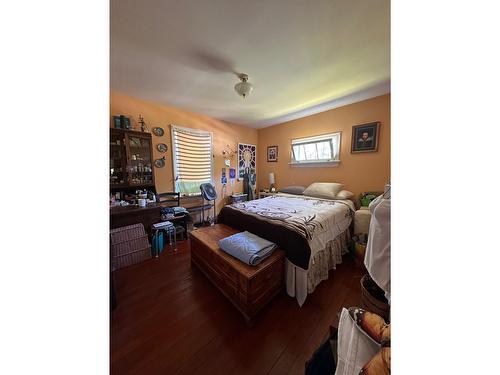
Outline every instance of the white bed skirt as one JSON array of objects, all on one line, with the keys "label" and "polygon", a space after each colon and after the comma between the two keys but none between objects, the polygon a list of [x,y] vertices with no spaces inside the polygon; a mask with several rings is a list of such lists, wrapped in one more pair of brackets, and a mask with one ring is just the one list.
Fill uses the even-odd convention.
[{"label": "white bed skirt", "polygon": [[333,240],[329,241],[324,249],[317,252],[311,257],[308,271],[294,265],[286,259],[285,266],[285,271],[287,294],[292,297],[296,297],[299,306],[302,306],[306,299],[307,295],[313,292],[318,284],[322,281],[328,279],[329,270],[336,268],[336,265],[342,263],[342,255],[348,252],[348,243],[350,239],[349,229],[348,228]]}]

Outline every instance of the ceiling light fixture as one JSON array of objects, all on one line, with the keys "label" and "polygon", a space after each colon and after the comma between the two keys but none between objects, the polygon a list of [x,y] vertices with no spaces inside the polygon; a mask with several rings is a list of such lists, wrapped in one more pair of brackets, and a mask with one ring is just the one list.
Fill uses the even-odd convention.
[{"label": "ceiling light fixture", "polygon": [[234,86],[235,91],[241,96],[245,98],[251,93],[253,89],[253,85],[252,84],[248,82],[248,75],[243,73],[238,75],[241,81]]}]

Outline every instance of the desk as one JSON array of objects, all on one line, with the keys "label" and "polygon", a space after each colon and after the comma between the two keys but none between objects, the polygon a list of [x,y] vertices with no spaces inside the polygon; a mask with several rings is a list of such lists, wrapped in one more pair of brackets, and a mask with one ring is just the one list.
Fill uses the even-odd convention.
[{"label": "desk", "polygon": [[[161,208],[166,206],[159,203],[151,203],[144,207],[140,207],[136,205],[131,205],[123,207],[119,206],[110,208],[110,228],[113,229],[124,226],[133,224],[142,223],[146,231],[150,234],[150,229],[153,224],[161,222]],[[187,224],[187,219],[186,215],[181,215],[167,220],[175,224],[182,221],[186,235],[186,239],[188,237]]]},{"label": "desk", "polygon": [[[157,223],[161,222],[161,208],[166,206],[159,203],[151,203],[144,207],[140,207],[136,205],[131,205],[123,207],[119,206],[110,208],[110,228],[113,229],[124,226],[133,224],[142,223],[146,231],[150,233],[151,225]],[[181,201],[181,205],[190,213],[193,213],[212,208],[213,204],[198,204],[198,202],[186,202],[185,206]],[[187,217],[185,215],[167,219],[175,224],[176,223],[182,220],[186,235],[188,239],[187,222]]]},{"label": "desk", "polygon": [[123,207],[119,206],[110,208],[110,228],[113,229],[129,225],[140,223],[144,225],[145,230],[149,233],[152,224],[161,222],[161,213],[160,215],[161,206],[157,203],[151,203],[144,207],[140,207],[136,205],[131,205]]},{"label": "desk", "polygon": [[[193,214],[200,213],[209,209],[212,209],[214,205],[211,203],[205,203],[205,204],[197,206],[186,208],[190,214]],[[193,224],[199,225],[199,224],[203,225],[204,224],[201,220],[198,222],[194,222],[194,217],[193,219]]]}]

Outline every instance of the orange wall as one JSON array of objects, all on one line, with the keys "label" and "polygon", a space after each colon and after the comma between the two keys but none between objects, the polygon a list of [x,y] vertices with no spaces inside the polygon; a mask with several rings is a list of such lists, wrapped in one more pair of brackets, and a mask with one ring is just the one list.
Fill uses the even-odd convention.
[{"label": "orange wall", "polygon": [[[344,188],[355,193],[357,199],[358,194],[365,191],[383,191],[385,185],[390,179],[390,93],[360,102],[259,130],[258,155],[257,172],[259,177],[258,182],[260,188],[268,188],[268,172],[275,172],[276,188],[292,185],[300,185],[307,186],[313,182],[337,182],[345,184]],[[338,131],[342,132],[341,140],[340,159],[341,163],[336,167],[292,167],[288,165],[291,159],[290,154],[292,138],[297,138],[311,136]],[[352,126],[375,121],[381,121],[378,152],[351,154],[351,148]],[[278,162],[267,162],[267,146],[278,145]]]},{"label": "orange wall", "polygon": [[[277,189],[289,185],[300,185],[307,186],[313,182],[339,182],[344,184],[346,189],[358,194],[364,191],[383,190],[384,186],[390,179],[390,94],[385,95],[310,116],[258,130],[228,123],[205,116],[131,97],[116,91],[111,91],[110,100],[110,115],[122,114],[131,118],[132,125],[138,128],[137,121],[139,114],[143,115],[147,126],[151,129],[156,126],[162,127],[165,131],[164,137],[153,136],[153,159],[166,155],[166,166],[160,169],[154,168],[157,193],[173,191],[173,175],[170,132],[170,124],[211,131],[214,135],[215,179],[218,196],[226,198],[232,192],[242,192],[242,183],[237,181],[233,188],[227,185],[227,191],[223,192],[220,182],[221,170],[224,166],[223,150],[228,143],[235,150],[238,142],[244,143],[257,144],[257,188],[268,188],[268,173],[274,171]],[[289,167],[291,139],[316,135],[338,131],[342,132],[340,156],[341,164],[336,167]],[[381,121],[378,152],[352,154],[350,153],[351,144],[352,126],[373,121]],[[279,145],[278,162],[267,162],[267,146]],[[157,151],[155,145],[162,142],[169,146],[168,152],[163,154]],[[225,202],[219,198],[217,204],[218,211]],[[237,160],[235,156],[231,162],[231,166],[236,168]],[[110,127],[114,126],[110,118]]]},{"label": "orange wall", "polygon": [[[156,159],[166,155],[166,166],[162,168],[154,168],[156,189],[158,193],[174,191],[171,145],[170,124],[209,131],[213,132],[213,141],[215,160],[215,180],[218,197],[225,197],[233,192],[239,192],[243,191],[242,182],[236,182],[233,188],[228,184],[227,192],[223,192],[220,181],[221,175],[221,169],[225,166],[222,152],[228,143],[232,149],[237,149],[237,142],[244,143],[257,144],[257,130],[228,123],[205,116],[158,104],[131,97],[115,91],[111,91],[110,98],[110,110],[111,118],[109,126],[113,127],[112,116],[122,114],[130,118],[134,127],[139,131],[140,127],[137,123],[138,116],[142,115],[146,124],[150,130],[154,127],[162,127],[166,133],[160,138],[152,134],[153,144],[153,158]],[[168,145],[168,151],[162,154],[156,150],[157,143],[164,143]],[[218,198],[217,203],[218,211],[223,205],[223,200]],[[231,161],[231,166],[236,168],[237,160],[235,156]],[[229,176],[229,170],[226,175]]]}]

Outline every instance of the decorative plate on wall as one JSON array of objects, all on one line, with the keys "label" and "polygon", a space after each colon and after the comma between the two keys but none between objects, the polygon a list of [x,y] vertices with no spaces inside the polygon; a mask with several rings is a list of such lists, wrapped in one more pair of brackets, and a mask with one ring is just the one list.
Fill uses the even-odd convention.
[{"label": "decorative plate on wall", "polygon": [[165,156],[159,159],[156,159],[154,162],[155,167],[160,168],[161,168],[165,166]]},{"label": "decorative plate on wall", "polygon": [[157,136],[162,136],[164,135],[164,131],[163,128],[159,127],[154,127],[153,130],[153,134]]},{"label": "decorative plate on wall", "polygon": [[168,146],[167,145],[163,143],[159,143],[158,145],[157,143],[157,147],[156,145],[158,151],[164,153],[162,152],[166,152],[168,150]]}]

